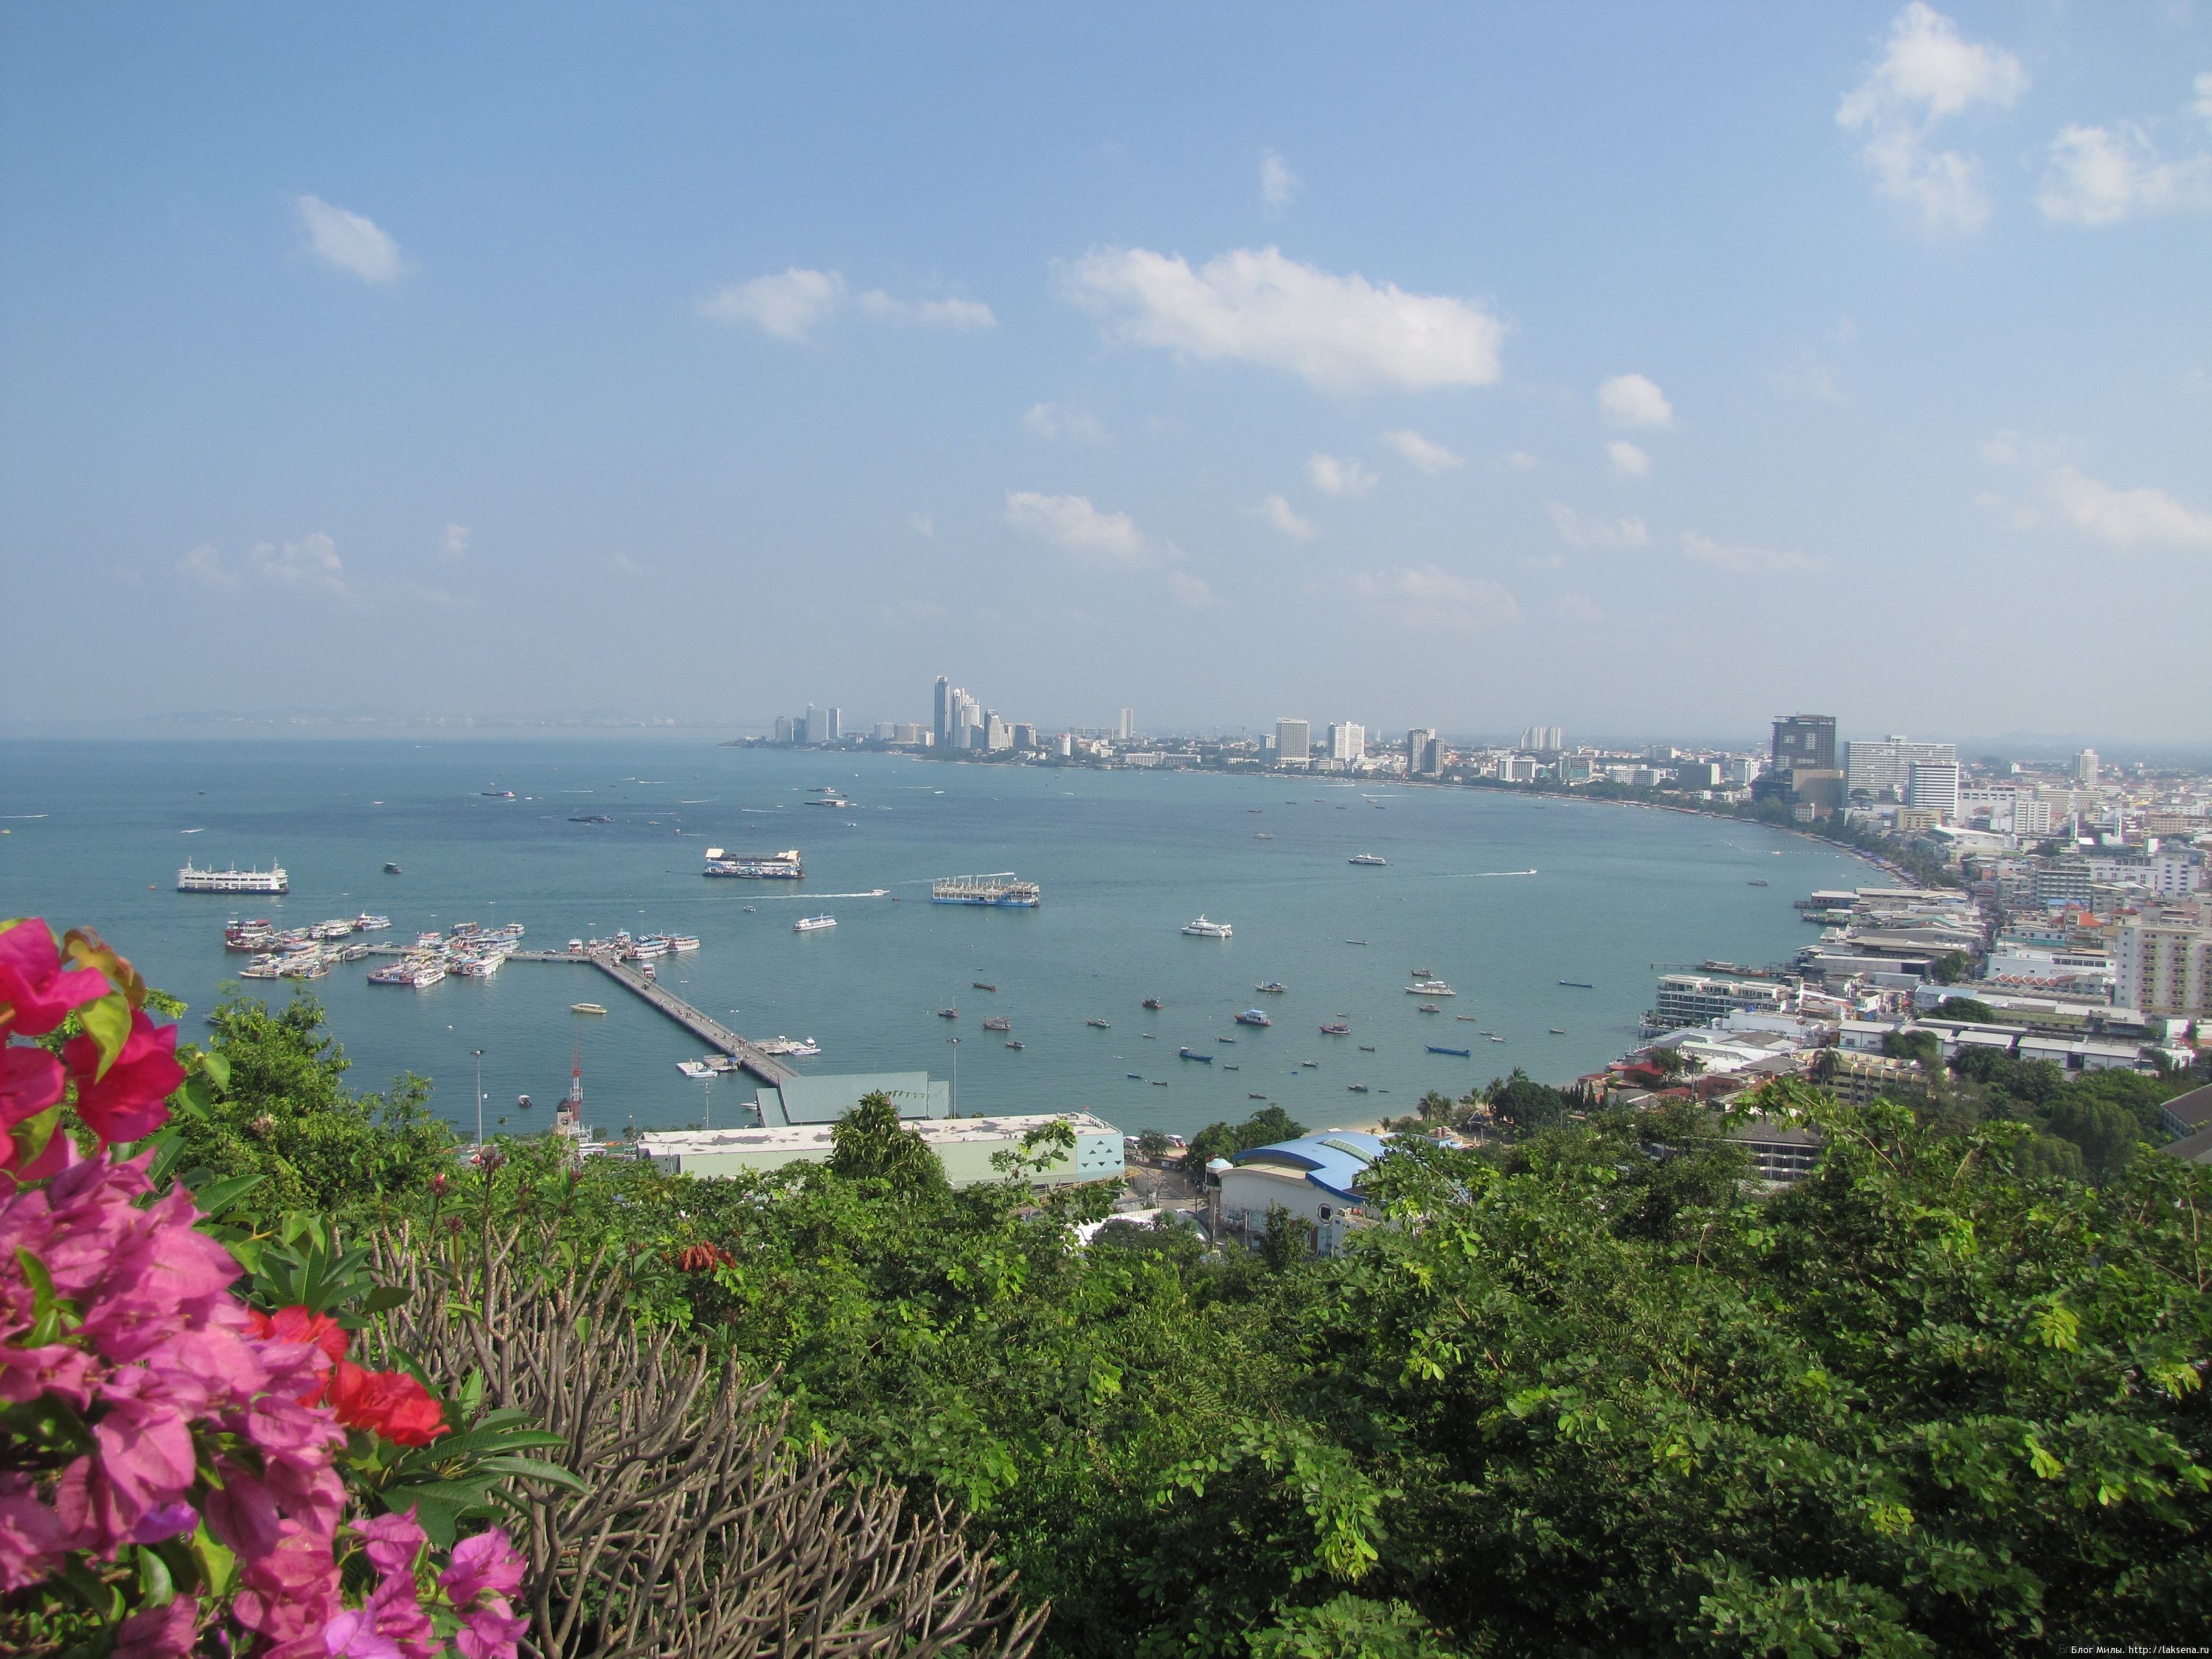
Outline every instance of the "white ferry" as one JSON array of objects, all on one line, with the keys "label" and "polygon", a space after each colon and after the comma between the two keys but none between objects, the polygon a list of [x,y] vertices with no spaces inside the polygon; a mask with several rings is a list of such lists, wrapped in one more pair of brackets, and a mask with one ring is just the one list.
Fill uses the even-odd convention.
[{"label": "white ferry", "polygon": [[197,868],[190,860],[178,872],[176,891],[285,894],[289,891],[289,876],[283,866],[272,865],[268,870],[239,870],[234,865],[223,871]]},{"label": "white ferry", "polygon": [[1404,988],[1407,994],[1427,996],[1455,996],[1456,993],[1445,982],[1437,979],[1423,979]]},{"label": "white ferry", "polygon": [[701,947],[701,940],[696,936],[678,934],[672,934],[665,937],[665,941],[670,950],[680,953],[698,951]]},{"label": "white ferry", "polygon": [[820,1054],[820,1046],[811,1037],[793,1039],[780,1035],[775,1038],[760,1042],[751,1045],[764,1054],[777,1057],[810,1057]]},{"label": "white ferry", "polygon": [[800,919],[793,923],[793,929],[796,933],[833,928],[836,926],[836,919],[828,914],[817,916]]},{"label": "white ferry", "polygon": [[362,932],[387,930],[393,925],[387,915],[368,913],[364,913],[355,919],[353,926],[356,931]]},{"label": "white ferry", "polygon": [[708,848],[705,853],[704,875],[708,876],[757,879],[804,879],[800,851],[792,848],[778,854],[747,854],[728,853],[720,848]]},{"label": "white ferry", "polygon": [[1364,853],[1350,857],[1348,861],[1351,865],[1357,866],[1387,866],[1387,860],[1380,855]]},{"label": "white ferry", "polygon": [[1011,872],[995,875],[947,877],[933,881],[932,902],[987,907],[1037,908],[1041,902],[1041,890],[1037,884],[1015,879]]},{"label": "white ferry", "polygon": [[1203,914],[1199,917],[1185,925],[1181,931],[1185,935],[1207,938],[1225,939],[1232,937],[1233,929],[1231,924],[1209,921]]}]

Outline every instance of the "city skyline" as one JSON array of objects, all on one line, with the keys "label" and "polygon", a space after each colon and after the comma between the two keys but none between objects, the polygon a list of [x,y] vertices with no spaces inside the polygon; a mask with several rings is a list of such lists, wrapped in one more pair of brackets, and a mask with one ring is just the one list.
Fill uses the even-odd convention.
[{"label": "city skyline", "polygon": [[[1780,708],[1846,709],[1853,729],[2158,748],[2203,739],[2199,618],[2212,608],[2212,355],[2201,279],[2212,222],[2212,20],[2186,9],[2071,14],[1887,3],[1806,13],[1302,13],[1250,27],[1231,15],[872,15],[862,36],[825,17],[672,8],[619,28],[592,13],[158,15],[16,7],[0,21],[9,256],[0,269],[0,562],[22,611],[78,624],[19,633],[0,668],[0,732],[133,730],[145,715],[350,709],[506,722],[585,714],[760,726],[827,678],[855,722],[912,718],[911,684],[954,660],[1039,725],[1267,727],[1288,708],[1355,711],[1370,726],[1750,738]],[[318,64],[318,120],[294,118],[301,63]],[[2092,593],[2118,601],[2087,635],[2078,614]],[[103,663],[81,671],[88,617]]]}]

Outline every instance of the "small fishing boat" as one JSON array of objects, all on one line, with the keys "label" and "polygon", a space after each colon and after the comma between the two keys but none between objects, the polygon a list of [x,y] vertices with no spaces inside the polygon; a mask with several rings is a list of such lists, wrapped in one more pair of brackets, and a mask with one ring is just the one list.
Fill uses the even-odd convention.
[{"label": "small fishing boat", "polygon": [[1376,1053],[1375,1045],[1358,1045],[1359,1052]]},{"label": "small fishing boat", "polygon": [[986,1017],[982,1023],[982,1030],[1003,1032],[1011,1030],[1011,1018],[1005,1016]]},{"label": "small fishing boat", "polygon": [[1565,1030],[1562,1028],[1548,1028],[1549,1034],[1555,1035],[1566,1035]]},{"label": "small fishing boat", "polygon": [[1439,1014],[1442,1011],[1439,1006],[1433,1004],[1423,1004],[1417,1006],[1417,1012],[1426,1014]]},{"label": "small fishing boat", "polygon": [[957,1020],[959,1016],[957,1007],[947,1007],[938,1011],[938,1014],[940,1018],[950,1020]]},{"label": "small fishing boat", "polygon": [[1265,1094],[1248,1091],[1248,1099],[1264,1101],[1268,1098]]},{"label": "small fishing boat", "polygon": [[1145,1081],[1139,1073],[1127,1073],[1124,1076],[1129,1080]]},{"label": "small fishing boat", "polygon": [[1425,967],[1417,967],[1410,969],[1409,973],[1412,977],[1417,979],[1426,979],[1432,976],[1433,969]]},{"label": "small fishing boat", "polygon": [[1749,881],[1748,884],[1754,887],[1765,888],[1770,884],[1765,879],[1753,878]]},{"label": "small fishing boat", "polygon": [[1147,1010],[1158,1012],[1164,1006],[1163,1003],[1158,998],[1148,998],[1144,1000],[1141,1006]]},{"label": "small fishing boat", "polygon": [[1212,1064],[1215,1057],[1212,1054],[1195,1050],[1187,1046],[1178,1048],[1178,1058],[1184,1060]]},{"label": "small fishing boat", "polygon": [[1151,1086],[1164,1087],[1169,1086],[1166,1081],[1156,1079],[1152,1081]]},{"label": "small fishing boat", "polygon": [[386,861],[382,866],[383,872],[388,875],[398,875],[403,873],[401,866],[395,862]]},{"label": "small fishing boat", "polygon": [[1239,1065],[1224,1063],[1223,1071],[1238,1071],[1242,1069]]},{"label": "small fishing boat", "polygon": [[1281,981],[1272,980],[1256,984],[1254,989],[1259,993],[1271,994],[1285,994],[1287,988]]},{"label": "small fishing boat", "polygon": [[1456,1020],[1468,1023],[1474,1023],[1480,1017],[1468,1014],[1455,1015]]},{"label": "small fishing boat", "polygon": [[1319,1028],[1320,1031],[1326,1035],[1339,1036],[1348,1035],[1350,1031],[1349,1024],[1341,1021],[1322,1024]]},{"label": "small fishing boat", "polygon": [[1259,1008],[1249,1008],[1236,1016],[1237,1023],[1255,1027],[1267,1027],[1272,1024],[1272,1018]]},{"label": "small fishing boat", "polygon": [[1004,1044],[1005,1048],[1012,1050],[1023,1050],[1026,1045],[1019,1040],[1010,1040]]},{"label": "small fishing boat", "polygon": [[1364,1093],[1370,1092],[1370,1085],[1363,1083],[1356,1083],[1346,1085],[1348,1091],[1353,1092]]},{"label": "small fishing boat", "polygon": [[1098,1018],[1092,1018],[1085,1021],[1087,1026],[1102,1030],[1110,1029],[1107,1021]]},{"label": "small fishing boat", "polygon": [[1570,988],[1594,989],[1594,986],[1587,982],[1560,981],[1557,984],[1562,988]]},{"label": "small fishing boat", "polygon": [[979,981],[970,981],[973,988],[995,994],[999,988],[994,984]]},{"label": "small fishing boat", "polygon": [[1492,1035],[1488,1036],[1487,1040],[1492,1042],[1500,1043],[1504,1042],[1507,1039],[1500,1036]]},{"label": "small fishing boat", "polygon": [[1310,1069],[1318,1068],[1318,1062],[1308,1060],[1300,1062],[1300,1068]]}]

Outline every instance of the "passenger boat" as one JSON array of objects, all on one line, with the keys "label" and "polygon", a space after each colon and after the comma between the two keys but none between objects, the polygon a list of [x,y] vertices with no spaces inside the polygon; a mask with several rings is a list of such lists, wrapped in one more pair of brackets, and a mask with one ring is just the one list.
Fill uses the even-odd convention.
[{"label": "passenger boat", "polygon": [[1387,860],[1381,856],[1370,854],[1361,854],[1351,857],[1348,860],[1349,864],[1355,866],[1383,866],[1387,865]]},{"label": "passenger boat", "polygon": [[1464,1058],[1471,1057],[1471,1049],[1467,1048],[1459,1048],[1435,1045],[1427,1045],[1427,1053],[1450,1055]]},{"label": "passenger boat", "polygon": [[665,935],[665,942],[671,951],[678,952],[688,952],[701,949],[701,940],[696,936],[678,934]]},{"label": "passenger boat", "polygon": [[1178,1058],[1187,1060],[1193,1060],[1211,1064],[1215,1057],[1210,1054],[1200,1052],[1186,1046],[1178,1048]]},{"label": "passenger boat", "polygon": [[1363,1083],[1356,1083],[1346,1085],[1348,1091],[1353,1092],[1364,1093],[1370,1092],[1370,1085]]},{"label": "passenger boat", "polygon": [[363,932],[387,930],[393,925],[387,915],[370,913],[363,913],[355,918],[353,925],[356,931]]},{"label": "passenger boat", "polygon": [[932,902],[988,908],[1037,908],[1041,902],[1041,889],[1036,883],[1018,880],[1011,874],[961,876],[939,878],[932,882]]},{"label": "passenger boat", "polygon": [[199,868],[190,860],[178,871],[176,890],[182,892],[210,892],[283,894],[289,891],[289,876],[283,866],[273,865],[267,870],[240,870],[234,865],[222,871]]},{"label": "passenger boat", "polygon": [[1232,937],[1233,928],[1230,923],[1211,921],[1202,913],[1199,917],[1184,926],[1181,931],[1184,935],[1225,939]]},{"label": "passenger boat", "polygon": [[571,1006],[571,1012],[578,1014],[596,1015],[604,1015],[608,1012],[605,1006],[592,1002],[580,1002]]},{"label": "passenger boat", "polygon": [[714,1077],[713,1070],[701,1061],[687,1060],[677,1063],[678,1068],[684,1076],[698,1081]]},{"label": "passenger boat", "polygon": [[833,928],[837,925],[835,917],[826,915],[801,919],[793,923],[793,930],[796,933],[805,933]]},{"label": "passenger boat", "polygon": [[1455,996],[1456,993],[1446,982],[1435,979],[1419,980],[1404,988],[1408,994],[1435,996]]},{"label": "passenger boat", "polygon": [[1424,1014],[1440,1014],[1442,1011],[1439,1006],[1432,1003],[1425,1003],[1418,1006],[1416,1012]]},{"label": "passenger boat", "polygon": [[710,847],[705,850],[704,876],[756,879],[804,879],[801,855],[798,849],[787,849],[781,853],[748,854],[728,853],[720,848]]},{"label": "passenger boat", "polygon": [[382,868],[383,872],[388,875],[398,875],[403,873],[401,866],[395,862],[387,861],[383,864]]},{"label": "passenger boat", "polygon": [[1248,1099],[1264,1101],[1269,1097],[1262,1093],[1252,1092],[1248,1091]]},{"label": "passenger boat", "polygon": [[1272,1026],[1272,1018],[1261,1010],[1251,1007],[1236,1016],[1236,1022],[1241,1024],[1262,1027]]}]

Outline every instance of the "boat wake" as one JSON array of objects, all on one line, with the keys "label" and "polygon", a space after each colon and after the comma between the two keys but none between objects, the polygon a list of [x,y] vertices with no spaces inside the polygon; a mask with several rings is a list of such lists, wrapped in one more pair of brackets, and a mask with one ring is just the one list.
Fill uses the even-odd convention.
[{"label": "boat wake", "polygon": [[1534,867],[1523,870],[1462,872],[1446,878],[1468,878],[1534,877],[1540,872]]},{"label": "boat wake", "polygon": [[752,896],[764,901],[876,898],[888,896],[889,889],[878,888],[865,891],[841,893],[762,893]]}]

